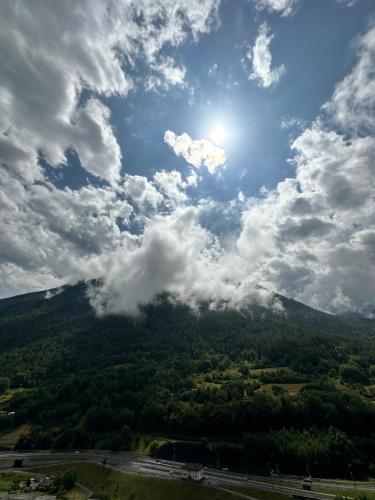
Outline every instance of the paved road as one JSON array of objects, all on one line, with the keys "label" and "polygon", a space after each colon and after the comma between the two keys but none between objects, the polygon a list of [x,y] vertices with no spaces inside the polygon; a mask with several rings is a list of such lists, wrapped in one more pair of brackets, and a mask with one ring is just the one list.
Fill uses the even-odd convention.
[{"label": "paved road", "polygon": [[[180,479],[180,468],[182,464],[165,460],[158,460],[132,452],[121,452],[117,453],[101,451],[84,451],[80,453],[40,451],[41,452],[0,452],[0,468],[7,468],[12,467],[15,458],[24,458],[23,467],[36,467],[46,465],[80,462],[85,461],[101,464],[106,458],[106,466],[118,470],[172,480]],[[331,500],[335,496],[323,493],[303,491],[301,487],[302,479],[295,476],[286,476],[282,477],[289,483],[286,487],[279,483],[270,482],[270,478],[266,478],[259,476],[254,476],[215,469],[205,468],[205,484],[214,487],[224,487],[232,485],[282,493],[288,495],[302,495],[308,498],[322,500]],[[319,479],[317,483],[322,486],[331,486],[337,488],[353,489],[353,483],[339,481]],[[375,490],[375,482],[357,485],[358,489]],[[288,485],[295,482],[295,487]]]},{"label": "paved road", "polygon": [[[313,480],[315,485],[325,486],[335,488],[350,489],[354,489],[354,485],[353,481],[341,480],[330,479],[320,478],[314,477]],[[303,481],[303,477],[294,476],[288,475],[280,475],[277,479],[277,476],[269,479],[271,481],[277,482],[284,481],[288,483],[294,483],[299,484]],[[360,482],[356,482],[356,488],[366,490],[375,490],[375,481],[371,480],[372,481]],[[265,479],[260,476],[252,476],[252,478]]]}]

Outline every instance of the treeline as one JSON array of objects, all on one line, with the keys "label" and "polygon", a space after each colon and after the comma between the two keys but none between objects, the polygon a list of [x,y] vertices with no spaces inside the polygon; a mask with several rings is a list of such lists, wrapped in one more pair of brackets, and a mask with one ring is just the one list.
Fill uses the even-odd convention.
[{"label": "treeline", "polygon": [[174,458],[179,461],[190,461],[197,458],[203,465],[218,467],[227,466],[234,470],[255,474],[268,474],[272,473],[310,475],[317,477],[341,477],[363,479],[369,475],[374,476],[375,470],[369,451],[374,449],[375,443],[375,433],[366,438],[350,438],[346,433],[332,427],[324,431],[313,427],[308,430],[283,429],[276,431],[253,433],[244,433],[242,440],[233,442],[223,441],[213,441],[203,437],[200,444],[192,444],[184,442],[169,442],[155,449],[153,453],[157,457],[170,460]]},{"label": "treeline", "polygon": [[[332,475],[341,465],[341,451],[334,457],[330,452],[324,462],[321,454],[336,436],[345,437],[348,446],[345,453],[346,465],[352,464],[358,474],[365,475],[372,468],[374,453],[373,424],[375,420],[375,406],[360,396],[337,390],[329,384],[321,387],[312,384],[307,386],[295,397],[284,393],[270,394],[259,392],[244,400],[234,388],[230,391],[191,391],[189,398],[181,398],[182,394],[174,394],[168,389],[156,389],[145,392],[122,391],[118,387],[100,398],[99,385],[96,396],[71,386],[56,394],[35,392],[33,397],[20,395],[14,402],[16,424],[33,422],[33,433],[19,440],[18,449],[33,448],[37,449],[90,448],[97,446],[114,449],[130,449],[132,433],[146,432],[193,436],[206,436],[211,440],[223,435],[241,438],[245,435],[254,461],[281,461],[289,472],[297,471],[301,453],[305,453],[309,463],[313,464],[316,470],[323,470],[327,461],[332,461]],[[108,390],[110,386],[102,379],[102,391]],[[61,402],[63,394],[69,401]],[[331,433],[331,428],[335,429],[336,434]],[[324,441],[324,435],[331,440]]]}]

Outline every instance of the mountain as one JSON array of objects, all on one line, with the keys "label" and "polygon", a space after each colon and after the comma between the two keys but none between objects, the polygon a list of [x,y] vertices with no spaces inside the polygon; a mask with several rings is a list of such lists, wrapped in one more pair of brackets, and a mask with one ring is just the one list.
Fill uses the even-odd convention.
[{"label": "mountain", "polygon": [[[81,283],[58,290],[32,293],[0,300],[0,392],[0,409],[11,414],[0,417],[0,438],[23,429],[26,433],[15,445],[22,448],[107,447],[116,449],[134,448],[145,435],[191,438],[195,441],[205,438],[199,452],[201,461],[215,459],[219,439],[223,458],[231,465],[277,462],[284,464],[285,470],[296,472],[301,469],[301,453],[305,454],[316,473],[347,475],[349,462],[361,477],[372,472],[375,438],[373,434],[375,387],[375,321],[360,318],[333,316],[282,296],[276,296],[283,307],[282,312],[258,306],[250,306],[241,311],[213,311],[203,304],[198,315],[185,306],[171,304],[165,296],[143,309],[139,318],[112,316],[97,319],[86,297],[86,285]],[[168,454],[170,449],[155,437],[151,448],[157,453]],[[307,450],[300,443],[308,443]]]},{"label": "mountain", "polygon": [[[1,342],[6,336],[7,332],[13,335],[18,331],[28,330],[34,334],[32,325],[38,325],[39,335],[42,331],[51,333],[62,330],[62,325],[74,323],[74,328],[87,328],[100,325],[105,325],[114,321],[118,324],[126,325],[134,322],[129,318],[120,316],[101,319],[97,318],[89,303],[86,292],[87,285],[82,282],[76,285],[67,285],[60,289],[29,293],[9,298],[0,299],[0,324]],[[218,318],[222,321],[229,317],[234,317],[242,323],[246,322],[248,330],[254,330],[255,324],[259,329],[264,329],[266,324],[278,325],[281,330],[291,325],[295,328],[300,328],[303,332],[333,334],[364,335],[370,337],[375,335],[375,321],[356,315],[335,316],[312,308],[298,301],[276,294],[275,298],[282,305],[283,311],[253,305],[239,312],[235,311],[209,311],[208,307],[203,304],[198,318],[184,306],[175,306],[161,299],[156,307],[152,306],[144,308],[142,318],[147,321],[160,309],[170,320],[172,315],[175,321],[181,314],[190,316],[191,320],[201,322],[210,319]],[[22,337],[22,343],[31,339]]]}]

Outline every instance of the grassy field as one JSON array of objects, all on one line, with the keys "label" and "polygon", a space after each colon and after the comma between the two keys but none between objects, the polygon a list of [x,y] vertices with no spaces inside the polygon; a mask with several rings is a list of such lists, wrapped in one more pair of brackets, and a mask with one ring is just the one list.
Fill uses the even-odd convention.
[{"label": "grassy field", "polygon": [[234,486],[226,486],[225,488],[232,491],[242,493],[261,500],[287,500],[288,496],[275,492],[253,489],[253,488]]},{"label": "grassy field", "polygon": [[67,495],[65,495],[68,500],[87,500],[87,496],[80,488],[76,487],[65,494]]},{"label": "grassy field", "polygon": [[10,389],[8,390],[4,393],[0,395],[0,405],[2,405],[7,402],[16,394],[25,391],[25,389],[21,388],[18,388],[14,389]]},{"label": "grassy field", "polygon": [[314,486],[313,491],[324,493],[327,493],[339,496],[346,497],[356,497],[359,495],[366,495],[367,499],[375,500],[375,492],[370,490],[358,489],[356,494],[355,488],[351,489],[338,488],[323,486]]},{"label": "grassy field", "polygon": [[[73,465],[53,466],[38,468],[38,473],[45,473],[51,475],[56,474],[62,470],[69,468],[75,468],[78,472],[78,481],[82,484],[93,490],[95,496],[101,496],[108,495],[111,500],[222,500],[232,500],[236,497],[229,493],[200,485],[174,480],[155,479],[108,469],[95,464],[79,463]],[[282,500],[281,498],[267,497],[271,500]],[[78,497],[69,497],[73,500],[82,500]],[[265,496],[263,500],[268,500]]]},{"label": "grassy field", "polygon": [[13,487],[13,480],[5,477],[2,474],[0,477],[0,491],[11,491]]},{"label": "grassy field", "polygon": [[18,488],[21,482],[25,481],[33,475],[29,473],[17,472],[12,472],[0,472],[0,491],[2,492],[6,491],[8,492]]},{"label": "grassy field", "polygon": [[289,394],[293,396],[298,394],[302,388],[307,384],[303,383],[274,383],[272,384],[263,384],[263,386],[258,390],[270,393],[274,392],[273,391],[273,387],[278,387]]},{"label": "grassy field", "polygon": [[28,434],[30,431],[30,427],[26,424],[24,424],[16,429],[6,432],[1,435],[0,436],[0,447],[7,448],[13,448],[13,447],[21,435]]},{"label": "grassy field", "polygon": [[275,372],[279,370],[284,370],[293,373],[293,372],[289,367],[285,366],[278,366],[280,367],[261,368],[252,368],[251,371],[251,375],[254,375],[259,376],[263,373],[271,373]]},{"label": "grassy field", "polygon": [[273,387],[277,386],[291,396],[296,396],[307,383],[292,383],[277,381],[270,383],[262,383],[261,376],[265,374],[270,374],[279,372],[280,370],[284,373],[292,376],[296,375],[294,371],[288,367],[283,366],[267,368],[251,368],[247,374],[241,373],[240,366],[233,362],[230,367],[224,370],[220,370],[214,369],[204,373],[194,374],[193,381],[197,389],[212,390],[225,389],[227,383],[234,381],[240,381],[251,386],[256,385],[255,391],[273,393]]}]

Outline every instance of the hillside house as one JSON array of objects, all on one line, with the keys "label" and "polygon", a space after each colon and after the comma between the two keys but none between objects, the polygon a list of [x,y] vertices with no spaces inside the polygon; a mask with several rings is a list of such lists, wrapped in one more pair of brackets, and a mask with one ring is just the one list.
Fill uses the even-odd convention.
[{"label": "hillside house", "polygon": [[204,478],[204,471],[202,465],[195,463],[186,463],[188,464],[184,464],[181,468],[181,478],[184,480],[198,482],[202,481]]},{"label": "hillside house", "polygon": [[54,487],[54,480],[48,476],[45,476],[44,478],[40,480],[37,484],[37,489],[44,491],[48,491]]}]

